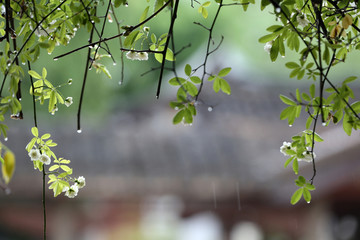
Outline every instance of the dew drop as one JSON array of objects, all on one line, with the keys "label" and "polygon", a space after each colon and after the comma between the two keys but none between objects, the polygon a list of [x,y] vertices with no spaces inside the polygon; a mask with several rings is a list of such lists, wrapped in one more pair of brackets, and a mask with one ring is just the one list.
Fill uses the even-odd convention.
[{"label": "dew drop", "polygon": [[289,123],[289,127],[292,127],[294,125],[290,124]]},{"label": "dew drop", "polygon": [[79,129],[78,128],[77,133],[81,133],[82,131],[83,130]]},{"label": "dew drop", "polygon": [[214,107],[209,106],[208,109],[209,112],[212,112],[213,108]]},{"label": "dew drop", "polygon": [[91,45],[89,45],[89,48],[92,49],[94,47]]},{"label": "dew drop", "polygon": [[281,12],[281,8],[279,7],[278,7],[275,9],[276,13],[280,13]]},{"label": "dew drop", "polygon": [[310,201],[307,201],[308,204],[310,204]]},{"label": "dew drop", "polygon": [[6,137],[5,136],[4,141],[8,141],[8,138]]},{"label": "dew drop", "polygon": [[57,58],[52,59],[55,61],[56,61],[59,59]]},{"label": "dew drop", "polygon": [[22,61],[22,65],[25,65],[27,63],[23,62]]},{"label": "dew drop", "polygon": [[119,81],[119,85],[122,85],[124,83],[121,81]]},{"label": "dew drop", "polygon": [[116,65],[118,64],[115,62],[113,62],[114,67]]},{"label": "dew drop", "polygon": [[324,122],[323,121],[322,126],[326,126],[326,124],[328,123]]},{"label": "dew drop", "polygon": [[283,58],[285,58],[285,55],[280,56]]},{"label": "dew drop", "polygon": [[176,110],[176,111],[180,109],[177,107],[175,107],[174,110]]},{"label": "dew drop", "polygon": [[55,115],[55,112],[51,112],[51,115]]},{"label": "dew drop", "polygon": [[128,7],[128,2],[126,2],[125,5],[125,7]]}]

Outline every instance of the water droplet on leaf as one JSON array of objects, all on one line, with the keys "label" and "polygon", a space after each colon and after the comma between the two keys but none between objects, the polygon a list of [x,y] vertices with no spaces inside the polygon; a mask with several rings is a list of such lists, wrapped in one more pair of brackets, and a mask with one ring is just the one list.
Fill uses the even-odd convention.
[{"label": "water droplet on leaf", "polygon": [[209,112],[212,112],[213,108],[214,107],[209,106],[208,109]]},{"label": "water droplet on leaf", "polygon": [[280,13],[281,12],[281,8],[279,7],[278,7],[275,9],[276,13]]},{"label": "water droplet on leaf", "polygon": [[326,124],[328,123],[324,122],[323,121],[322,126],[326,126]]}]

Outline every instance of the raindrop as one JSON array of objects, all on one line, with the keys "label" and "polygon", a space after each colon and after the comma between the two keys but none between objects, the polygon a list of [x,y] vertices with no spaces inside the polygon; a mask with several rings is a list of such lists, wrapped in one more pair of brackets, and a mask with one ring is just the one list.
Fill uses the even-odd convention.
[{"label": "raindrop", "polygon": [[8,138],[6,137],[5,136],[4,141],[8,141]]},{"label": "raindrop", "polygon": [[115,62],[113,62],[114,67],[116,65],[118,64]]},{"label": "raindrop", "polygon": [[124,83],[121,81],[119,81],[119,85],[122,85]]},{"label": "raindrop", "polygon": [[5,190],[5,194],[8,195],[12,192],[11,191],[10,188],[6,188]]},{"label": "raindrop", "polygon": [[214,107],[209,106],[208,109],[209,112],[212,112],[213,108]]},{"label": "raindrop", "polygon": [[55,115],[55,112],[51,112],[51,115]]},{"label": "raindrop", "polygon": [[310,204],[310,201],[307,201],[308,204]]},{"label": "raindrop", "polygon": [[72,83],[72,78],[69,78],[68,81],[68,85],[71,85]]},{"label": "raindrop", "polygon": [[89,45],[89,48],[92,49],[94,47],[91,45]]},{"label": "raindrop", "polygon": [[289,127],[292,127],[294,125],[290,124],[289,123]]},{"label": "raindrop", "polygon": [[275,9],[276,13],[280,13],[281,12],[281,8],[279,7],[278,7]]},{"label": "raindrop", "polygon": [[176,111],[180,109],[177,107],[175,107],[174,110],[176,110]]},{"label": "raindrop", "polygon": [[125,5],[125,7],[128,7],[128,2],[126,2]]},{"label": "raindrop", "polygon": [[95,24],[94,20],[91,20],[92,25],[94,22]]},{"label": "raindrop", "polygon": [[75,26],[75,28],[73,28],[73,31],[76,32],[78,30]]},{"label": "raindrop", "polygon": [[323,121],[322,126],[326,126],[326,124],[328,123],[324,122]]},{"label": "raindrop", "polygon": [[25,65],[27,63],[23,62],[22,61],[22,65]]},{"label": "raindrop", "polygon": [[48,51],[48,55],[51,55],[53,53],[49,52]]},{"label": "raindrop", "polygon": [[79,129],[78,128],[77,133],[81,133],[82,131],[83,130]]},{"label": "raindrop", "polygon": [[56,61],[59,59],[57,58],[52,59],[55,61]]},{"label": "raindrop", "polygon": [[280,56],[283,58],[285,58],[285,55]]}]

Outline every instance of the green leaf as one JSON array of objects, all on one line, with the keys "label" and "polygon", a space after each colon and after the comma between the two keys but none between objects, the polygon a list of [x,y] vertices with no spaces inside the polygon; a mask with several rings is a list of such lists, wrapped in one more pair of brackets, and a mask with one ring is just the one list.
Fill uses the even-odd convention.
[{"label": "green leaf", "polygon": [[186,75],[189,76],[191,75],[192,69],[190,65],[188,64],[187,63],[184,70]]},{"label": "green leaf", "polygon": [[52,165],[49,169],[49,171],[53,171],[59,168],[59,165]]},{"label": "green leaf", "polygon": [[222,92],[223,92],[229,95],[231,94],[231,88],[227,81],[221,78],[220,79],[220,85]]},{"label": "green leaf", "polygon": [[185,112],[183,108],[182,110],[181,110],[174,116],[173,120],[173,124],[177,124],[181,122],[183,120]]},{"label": "green leaf", "polygon": [[42,79],[46,79],[47,73],[47,72],[46,68],[43,68],[42,71]]},{"label": "green leaf", "polygon": [[303,188],[299,188],[299,189],[295,191],[291,198],[291,201],[290,201],[292,205],[295,205],[301,198],[303,194]]},{"label": "green leaf", "polygon": [[260,43],[266,43],[275,39],[278,35],[278,34],[271,33],[271,34],[266,35],[262,37],[258,40]]},{"label": "green leaf", "polygon": [[190,79],[193,83],[198,84],[202,83],[201,82],[201,79],[197,76],[191,76]]},{"label": "green leaf", "polygon": [[33,127],[32,126],[31,131],[33,135],[33,136],[38,137],[38,131],[37,127]]},{"label": "green leaf", "polygon": [[56,96],[55,91],[51,91],[50,96],[49,104],[48,109],[49,112],[53,112],[55,108],[56,100]]},{"label": "green leaf", "polygon": [[169,47],[167,50],[165,59],[169,61],[175,61],[175,58],[173,53],[171,49]]},{"label": "green leaf", "polygon": [[169,80],[169,84],[175,86],[179,86],[185,83],[186,81],[186,79],[178,77],[178,78],[175,77]]},{"label": "green leaf", "polygon": [[343,83],[346,84],[356,80],[358,78],[356,76],[352,76],[347,78],[346,78]]},{"label": "green leaf", "polygon": [[279,38],[277,38],[273,43],[272,47],[270,51],[270,58],[272,62],[276,61],[277,58],[279,53]]},{"label": "green leaf", "polygon": [[312,202],[311,201],[311,195],[310,191],[306,188],[303,188],[303,194],[304,200],[308,203]]},{"label": "green leaf", "polygon": [[309,89],[309,92],[311,96],[311,98],[314,98],[315,96],[315,86],[316,85],[312,84]]},{"label": "green leaf", "polygon": [[288,105],[296,106],[297,105],[296,102],[295,102],[291,99],[283,95],[280,95],[280,99],[283,100],[281,101]]},{"label": "green leaf", "polygon": [[128,48],[131,47],[140,31],[138,30],[136,31],[131,32],[128,36],[127,35],[124,42],[124,46]]},{"label": "green leaf", "polygon": [[352,132],[352,124],[350,123],[350,119],[348,114],[345,114],[343,120],[343,128],[346,134],[350,136]]},{"label": "green leaf", "polygon": [[32,70],[29,70],[28,72],[30,76],[31,76],[37,79],[42,79],[42,77],[36,72]]},{"label": "green leaf", "polygon": [[288,158],[286,162],[284,164],[284,168],[286,168],[291,162],[294,158],[293,155],[292,157]]},{"label": "green leaf", "polygon": [[216,77],[214,82],[213,85],[213,89],[216,93],[219,92],[220,88],[220,78]]},{"label": "green leaf", "polygon": [[196,86],[190,82],[188,80],[184,85],[188,93],[192,96],[196,96],[198,94],[198,90]]},{"label": "green leaf", "polygon": [[149,10],[149,6],[147,6],[143,12],[141,16],[139,21],[140,23],[144,21],[147,17],[148,12]]},{"label": "green leaf", "polygon": [[211,2],[209,1],[206,2],[202,4],[203,7],[207,7],[210,6]]},{"label": "green leaf", "polygon": [[63,171],[68,172],[66,173],[72,172],[72,169],[66,165],[62,165],[60,166]]},{"label": "green leaf", "polygon": [[311,191],[315,190],[315,186],[309,183],[306,183],[305,187],[309,190]]},{"label": "green leaf", "polygon": [[193,121],[193,119],[191,111],[189,109],[185,109],[184,116],[185,123],[191,124]]},{"label": "green leaf", "polygon": [[288,62],[284,65],[288,68],[291,69],[299,68],[301,66],[297,64],[298,63],[292,62]]},{"label": "green leaf", "polygon": [[43,135],[42,134],[41,139],[43,139],[44,140],[49,138],[52,136],[48,133],[47,133]]},{"label": "green leaf", "polygon": [[231,68],[229,67],[225,68],[223,68],[223,69],[219,71],[218,76],[220,77],[224,77],[229,74],[229,73],[231,70]]},{"label": "green leaf", "polygon": [[297,175],[299,170],[298,161],[296,158],[293,160],[293,164],[292,167],[295,174]]}]

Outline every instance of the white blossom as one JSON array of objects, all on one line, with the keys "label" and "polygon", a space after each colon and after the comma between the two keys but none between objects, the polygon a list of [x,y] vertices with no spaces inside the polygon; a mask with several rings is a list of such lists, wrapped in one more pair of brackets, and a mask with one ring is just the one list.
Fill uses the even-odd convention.
[{"label": "white blossom", "polygon": [[29,153],[30,154],[28,154],[31,159],[31,161],[34,161],[39,160],[39,159],[41,155],[39,150],[37,149],[31,149]]},{"label": "white blossom", "polygon": [[316,156],[315,153],[311,153],[311,151],[308,151],[308,150],[302,153],[304,154],[301,154],[305,157],[301,158],[298,158],[298,161],[312,162],[312,155],[314,156],[314,160]]},{"label": "white blossom", "polygon": [[77,196],[78,192],[78,186],[75,184],[69,187],[64,187],[63,192],[65,192],[65,196],[67,196],[69,198],[73,198]]},{"label": "white blossom", "polygon": [[148,53],[146,52],[140,52],[138,55],[138,60],[142,61],[145,60],[145,61],[148,60]]},{"label": "white blossom", "polygon": [[270,52],[272,47],[273,41],[270,41],[266,43],[264,47],[264,50],[270,54]]},{"label": "white blossom", "polygon": [[50,157],[45,154],[41,154],[43,155],[40,155],[39,159],[40,161],[41,162],[46,165],[48,165],[52,162],[51,161]]},{"label": "white blossom", "polygon": [[287,150],[288,150],[292,149],[291,144],[290,142],[286,142],[284,141],[282,146],[280,148],[280,152],[284,154],[284,156],[290,156],[287,154]]},{"label": "white blossom", "polygon": [[304,27],[303,28],[307,26],[309,23],[309,22],[306,17],[305,15],[298,15],[297,18],[296,18],[300,26]]},{"label": "white blossom", "polygon": [[79,189],[84,187],[86,184],[85,178],[83,176],[79,176],[75,181],[76,184]]},{"label": "white blossom", "polygon": [[126,57],[131,60],[138,60],[138,56],[139,54],[137,52],[133,51],[129,51],[126,53]]},{"label": "white blossom", "polygon": [[67,97],[64,102],[64,103],[68,108],[73,102],[73,98],[71,97]]}]

